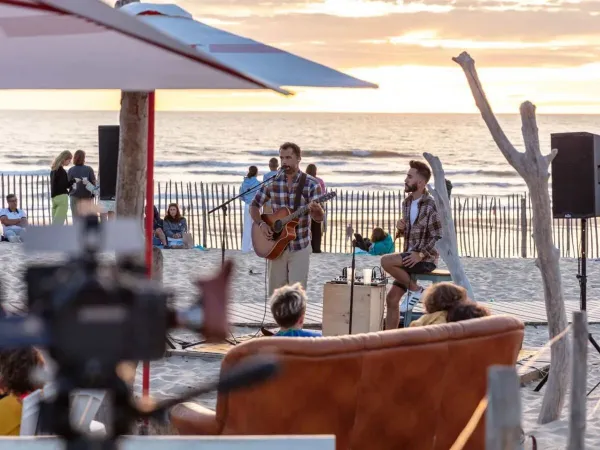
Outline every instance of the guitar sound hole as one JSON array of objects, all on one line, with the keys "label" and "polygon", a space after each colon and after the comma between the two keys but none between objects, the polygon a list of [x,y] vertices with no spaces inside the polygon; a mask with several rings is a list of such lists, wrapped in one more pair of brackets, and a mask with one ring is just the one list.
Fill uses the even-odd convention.
[{"label": "guitar sound hole", "polygon": [[283,228],[282,222],[280,220],[276,220],[278,221],[275,221],[272,227],[273,231],[278,234],[282,232]]}]

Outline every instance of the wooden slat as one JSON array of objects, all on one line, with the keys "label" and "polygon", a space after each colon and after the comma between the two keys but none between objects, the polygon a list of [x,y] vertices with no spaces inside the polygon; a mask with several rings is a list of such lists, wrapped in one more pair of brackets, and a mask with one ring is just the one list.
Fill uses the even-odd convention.
[{"label": "wooden slat", "polygon": [[[547,325],[545,305],[543,301],[531,301],[529,302],[478,302],[490,310],[492,315],[503,314],[514,316],[520,319],[527,325]],[[235,326],[274,326],[274,320],[268,307],[265,314],[265,303],[244,302],[232,304],[230,308],[231,323]],[[305,318],[305,323],[308,328],[320,327],[322,323],[322,304],[316,303],[308,303]],[[588,306],[588,320],[590,324],[600,323],[600,301],[589,301]],[[565,301],[565,307],[570,323],[571,312],[579,310],[579,301]],[[423,308],[420,304],[415,307],[414,312],[423,313]]]}]

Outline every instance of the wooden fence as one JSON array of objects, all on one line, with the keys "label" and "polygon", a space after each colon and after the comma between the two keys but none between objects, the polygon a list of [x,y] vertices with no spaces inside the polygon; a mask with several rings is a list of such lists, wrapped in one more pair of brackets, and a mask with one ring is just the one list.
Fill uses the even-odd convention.
[{"label": "wooden fence", "polygon": [[[530,199],[526,194],[501,197],[481,196],[477,197],[451,196],[451,202],[460,256],[491,258],[536,257],[536,251],[532,235],[532,216]],[[376,225],[394,234],[394,224],[399,217],[403,193],[399,191],[360,191],[338,190],[338,195],[326,205],[327,218],[321,248],[326,252],[346,253],[351,251],[351,243],[346,237],[348,224],[356,231],[367,237]],[[222,226],[222,209],[212,214],[207,212],[238,193],[239,186],[228,184],[210,184],[199,182],[158,182],[155,186],[155,204],[163,214],[167,205],[172,202],[178,203],[184,212],[196,243],[208,248],[217,248],[221,246]],[[33,225],[45,225],[51,223],[51,204],[49,180],[48,176],[24,175],[0,175],[0,187],[3,203],[8,193],[15,193],[19,198],[20,206],[27,211]],[[554,241],[563,257],[577,257],[581,233],[578,219],[553,219]],[[238,200],[229,205],[226,220],[226,249],[240,249],[244,214],[242,201]],[[593,218],[588,223],[588,258],[600,258],[600,244],[597,219]],[[399,241],[395,243],[399,251]]]}]

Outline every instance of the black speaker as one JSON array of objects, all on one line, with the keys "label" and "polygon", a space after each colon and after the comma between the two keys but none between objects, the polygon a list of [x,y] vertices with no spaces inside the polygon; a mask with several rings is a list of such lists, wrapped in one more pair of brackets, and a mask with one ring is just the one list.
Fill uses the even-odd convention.
[{"label": "black speaker", "polygon": [[98,126],[99,157],[99,165],[100,197],[101,200],[114,200],[116,196],[116,188],[119,150],[119,126],[113,125],[108,126]]},{"label": "black speaker", "polygon": [[551,134],[551,148],[559,150],[552,163],[552,197],[553,217],[558,218],[587,218],[600,216],[600,136],[585,132],[573,132]]}]

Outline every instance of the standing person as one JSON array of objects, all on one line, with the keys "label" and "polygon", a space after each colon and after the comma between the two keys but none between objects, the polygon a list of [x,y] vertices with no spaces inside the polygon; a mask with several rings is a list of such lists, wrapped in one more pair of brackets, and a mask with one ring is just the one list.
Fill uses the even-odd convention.
[{"label": "standing person", "polygon": [[316,179],[300,171],[301,151],[300,147],[294,143],[287,142],[281,145],[279,152],[283,173],[271,182],[262,186],[256,195],[250,208],[250,215],[266,238],[273,238],[273,230],[262,220],[260,208],[270,199],[274,212],[284,207],[294,210],[304,206],[309,206],[309,215],[301,215],[296,230],[296,238],[289,243],[287,247],[279,257],[269,262],[269,296],[276,289],[285,285],[300,282],[305,289],[307,285],[311,250],[311,243],[310,220],[323,221],[324,212],[321,206],[314,201],[321,195],[321,187]]},{"label": "standing person", "polygon": [[65,167],[69,166],[72,160],[72,155],[70,151],[65,150],[59,154],[52,164],[50,176],[51,182],[52,216],[52,224],[64,225],[67,217],[69,204],[69,194],[71,187]]},{"label": "standing person", "polygon": [[[263,182],[278,174],[278,169],[279,163],[276,157],[269,160],[269,171],[263,175]],[[270,201],[267,201],[263,206],[263,214],[269,214],[273,212]]]},{"label": "standing person", "polygon": [[83,150],[77,150],[73,157],[73,162],[74,166],[69,169],[68,174],[69,183],[76,182],[75,189],[71,190],[70,197],[70,202],[73,221],[78,216],[77,207],[77,203],[83,200],[90,200],[93,198],[93,194],[88,187],[91,183],[92,187],[96,185],[96,178],[93,169],[89,166],[85,165],[85,159],[86,155]]},{"label": "standing person", "polygon": [[256,189],[249,193],[248,191],[260,184],[257,178],[258,170],[256,166],[250,166],[248,172],[241,185],[239,191],[240,194],[248,192],[241,197],[244,204],[244,221],[242,239],[242,252],[249,252],[253,251],[252,236],[252,219],[249,212],[250,205],[252,202],[256,194]]},{"label": "standing person", "polygon": [[26,229],[28,225],[27,213],[22,209],[18,209],[18,200],[15,194],[7,194],[6,199],[8,206],[7,208],[0,209],[0,222],[3,226],[3,233],[5,238],[10,242],[22,242],[24,238]]},{"label": "standing person", "polygon": [[[314,253],[321,253],[321,245],[323,229],[324,222],[317,222],[311,219],[311,227],[312,241],[311,239],[312,251]],[[306,173],[314,178],[318,181],[321,188],[322,193],[325,194],[326,193],[326,189],[324,181],[321,178],[317,177],[317,168],[315,164],[309,164],[306,169]]]},{"label": "standing person", "polygon": [[[397,223],[396,227],[400,235],[404,237],[404,252],[400,253],[384,255],[381,259],[381,266],[394,279],[393,284],[386,298],[387,308],[386,329],[395,329],[399,326],[400,313],[411,309],[419,302],[423,289],[411,279],[410,273],[428,273],[434,271],[438,262],[439,254],[435,247],[436,242],[442,237],[442,229],[436,206],[435,199],[426,191],[426,186],[431,176],[431,170],[424,162],[412,160],[409,164],[409,170],[405,179],[405,192],[409,193],[402,204],[402,217]],[[405,293],[408,294],[400,306],[400,300]]]}]

